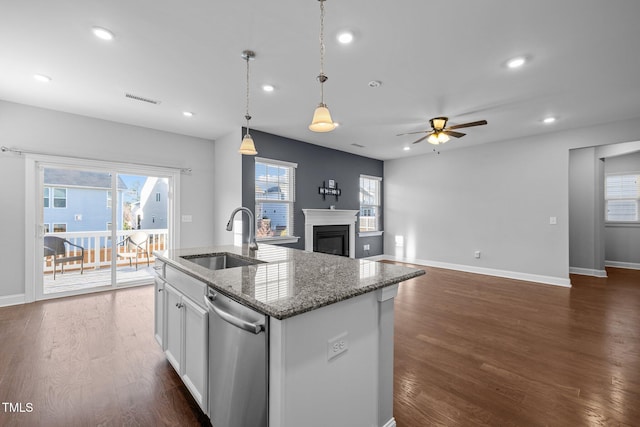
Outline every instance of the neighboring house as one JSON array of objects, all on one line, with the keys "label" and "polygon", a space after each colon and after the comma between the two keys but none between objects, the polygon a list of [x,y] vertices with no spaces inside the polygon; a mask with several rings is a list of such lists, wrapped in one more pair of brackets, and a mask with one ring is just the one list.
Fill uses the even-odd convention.
[{"label": "neighboring house", "polygon": [[[266,237],[279,236],[282,231],[286,230],[289,206],[285,203],[259,203],[256,207],[257,223],[257,237]],[[271,200],[284,200],[285,196],[280,187],[275,185],[264,190],[260,189],[256,186],[256,194],[259,198]]]},{"label": "neighboring house", "polygon": [[45,168],[44,173],[44,199],[43,220],[46,232],[61,232],[102,231],[111,229],[112,221],[112,207],[116,208],[117,229],[121,229],[123,222],[123,211],[122,192],[127,189],[126,184],[118,177],[118,196],[115,200],[120,201],[114,205],[111,190],[111,176],[107,173],[93,172],[76,170]]},{"label": "neighboring house", "polygon": [[135,223],[132,228],[143,229],[164,229],[168,228],[167,220],[168,212],[168,178],[148,177],[143,186],[140,193],[140,201],[132,206],[133,217],[135,218]]}]

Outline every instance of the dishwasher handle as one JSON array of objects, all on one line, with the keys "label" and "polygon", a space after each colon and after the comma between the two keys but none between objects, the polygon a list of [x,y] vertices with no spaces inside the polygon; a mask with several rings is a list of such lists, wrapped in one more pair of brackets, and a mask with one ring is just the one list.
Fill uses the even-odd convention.
[{"label": "dishwasher handle", "polygon": [[212,293],[212,295],[205,295],[204,298],[205,304],[220,317],[224,320],[233,325],[246,331],[250,332],[254,334],[258,334],[265,330],[264,323],[263,321],[259,321],[254,323],[249,322],[224,311],[215,305],[215,300],[218,294]]}]

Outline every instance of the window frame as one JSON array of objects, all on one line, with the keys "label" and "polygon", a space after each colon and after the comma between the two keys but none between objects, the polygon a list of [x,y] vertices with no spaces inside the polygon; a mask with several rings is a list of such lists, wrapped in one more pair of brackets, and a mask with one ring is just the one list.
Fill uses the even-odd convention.
[{"label": "window frame", "polygon": [[[296,170],[299,164],[280,160],[258,157],[254,157],[254,208],[255,218],[256,241],[273,244],[290,243],[297,243],[300,237],[295,236],[295,204],[296,182]],[[259,163],[267,167],[289,168],[289,198],[284,200],[259,198],[255,190],[258,179],[255,173]],[[258,237],[259,221],[263,218],[258,208],[258,205],[273,204],[288,204],[287,226],[288,234],[285,236],[278,236]]]},{"label": "window frame", "polygon": [[[640,226],[640,172],[615,172],[605,174],[604,187],[604,216],[605,224],[610,225],[619,225]],[[612,177],[630,177],[628,176],[634,177],[636,181],[636,192],[635,196],[623,197],[618,197],[609,194],[608,180]],[[611,220],[609,218],[609,201],[618,201],[616,202],[625,201],[635,203],[635,220],[623,220],[619,219]]]},{"label": "window frame", "polygon": [[[383,234],[382,223],[381,225],[382,203],[382,185],[383,177],[361,174],[359,175],[359,204],[358,227],[358,234],[360,237],[371,236],[378,236]],[[362,191],[363,185],[363,180],[376,181],[378,182],[377,187],[377,193],[375,196],[377,204],[367,204],[363,203]],[[366,209],[375,209],[375,216],[368,216],[367,218],[375,217],[375,230],[368,229],[364,230],[362,229],[364,216],[361,213]]]},{"label": "window frame", "polygon": [[[54,208],[55,209],[66,209],[68,204],[67,205],[68,197],[68,190],[67,188],[59,187],[48,187],[53,190],[50,194],[50,207]],[[64,197],[56,197],[56,190],[63,190],[64,192]],[[56,200],[64,200],[64,206],[56,206]]]}]

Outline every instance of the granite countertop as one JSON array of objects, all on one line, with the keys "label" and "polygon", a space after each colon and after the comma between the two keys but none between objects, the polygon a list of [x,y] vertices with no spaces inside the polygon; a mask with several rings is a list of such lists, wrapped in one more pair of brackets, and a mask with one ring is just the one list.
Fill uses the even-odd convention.
[{"label": "granite countertop", "polygon": [[[424,270],[360,259],[355,259],[264,244],[260,244],[258,251],[249,251],[246,244],[242,246],[217,246],[161,251],[154,252],[157,258],[180,271],[203,282],[243,304],[272,317],[279,319],[284,319],[425,274]],[[197,255],[218,254],[226,252],[246,258],[256,259],[264,263],[213,271],[181,257]]]}]

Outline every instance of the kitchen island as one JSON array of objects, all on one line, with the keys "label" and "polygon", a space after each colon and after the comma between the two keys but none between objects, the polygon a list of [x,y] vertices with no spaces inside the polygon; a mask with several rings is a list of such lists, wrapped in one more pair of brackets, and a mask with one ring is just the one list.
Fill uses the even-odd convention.
[{"label": "kitchen island", "polygon": [[[155,253],[159,262],[159,278],[156,282],[156,337],[172,363],[202,408],[214,420],[216,414],[209,413],[219,396],[208,382],[215,377],[211,363],[212,348],[219,351],[214,342],[199,342],[213,339],[208,332],[207,316],[218,317],[206,307],[206,295],[218,295],[263,315],[266,320],[259,323],[266,337],[267,409],[265,415],[269,426],[393,426],[393,302],[399,282],[421,275],[425,271],[394,265],[309,252],[263,244],[256,252],[246,246],[221,246],[172,250]],[[247,264],[239,267],[213,267],[201,261],[223,254]],[[185,310],[178,326],[174,306]]]}]

